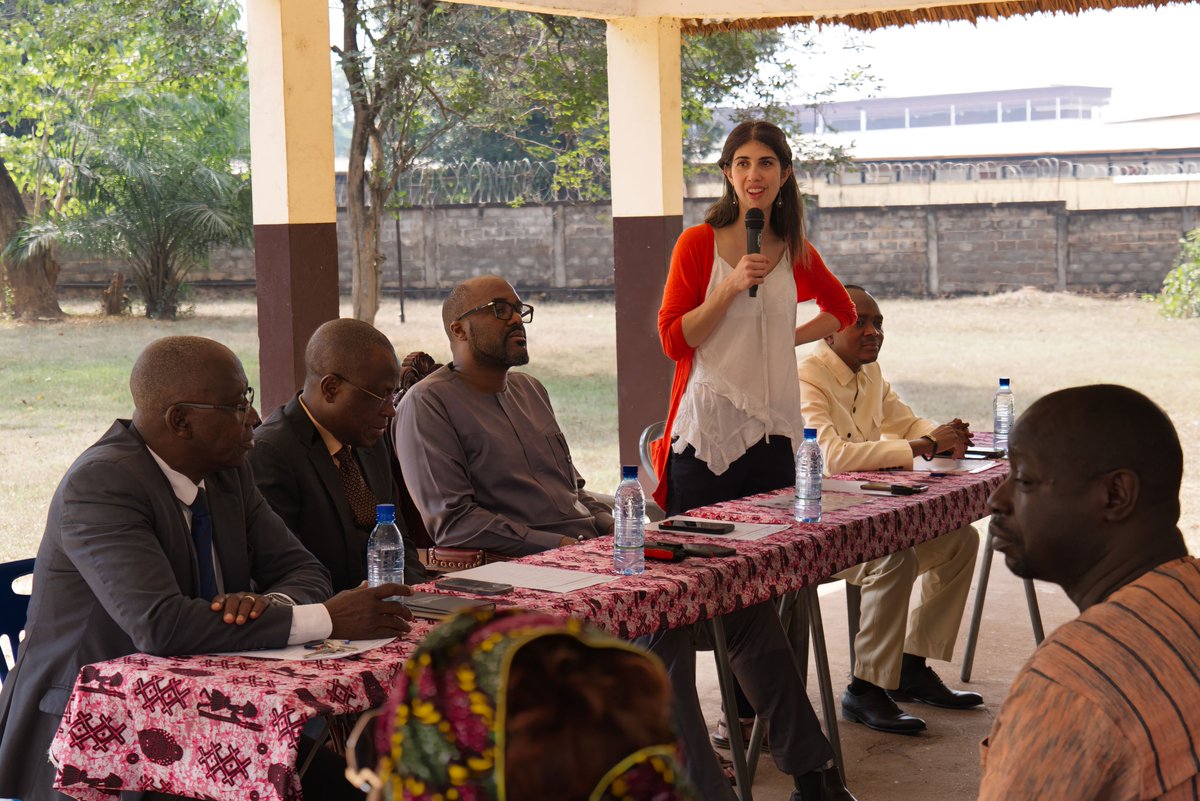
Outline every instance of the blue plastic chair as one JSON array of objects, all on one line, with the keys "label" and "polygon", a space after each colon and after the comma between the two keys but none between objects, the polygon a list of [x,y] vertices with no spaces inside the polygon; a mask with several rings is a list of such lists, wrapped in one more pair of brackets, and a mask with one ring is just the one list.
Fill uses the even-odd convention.
[{"label": "blue plastic chair", "polygon": [[[15,664],[17,656],[21,632],[25,629],[30,596],[15,592],[12,585],[18,578],[33,574],[35,561],[31,558],[0,564],[0,636],[7,635]],[[6,680],[10,669],[5,659],[0,656],[0,682]]]}]

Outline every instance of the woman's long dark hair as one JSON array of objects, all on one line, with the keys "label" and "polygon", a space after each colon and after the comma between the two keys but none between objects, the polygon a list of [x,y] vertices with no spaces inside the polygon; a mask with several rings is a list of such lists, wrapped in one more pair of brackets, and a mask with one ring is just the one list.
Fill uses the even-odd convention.
[{"label": "woman's long dark hair", "polygon": [[[783,201],[781,207],[772,206],[770,215],[771,227],[784,241],[793,260],[800,259],[807,263],[806,233],[803,202],[795,175],[792,152],[783,131],[772,123],[761,120],[748,120],[737,125],[728,136],[723,147],[718,165],[723,171],[730,168],[735,152],[749,141],[758,141],[770,148],[778,158],[781,166],[793,168],[781,186],[778,198]],[[724,178],[724,191],[722,197],[708,209],[704,221],[717,229],[738,221],[739,216],[736,195],[728,178]]]}]

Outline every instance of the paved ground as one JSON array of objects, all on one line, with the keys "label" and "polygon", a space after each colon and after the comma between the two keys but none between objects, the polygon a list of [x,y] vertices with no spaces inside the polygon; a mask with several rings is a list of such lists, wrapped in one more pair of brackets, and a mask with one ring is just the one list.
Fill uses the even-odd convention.
[{"label": "paved ground", "polygon": [[[839,719],[842,745],[847,765],[847,784],[860,801],[969,801],[976,798],[979,778],[978,745],[987,733],[1014,676],[1034,647],[1022,583],[1008,571],[1000,557],[993,564],[971,683],[964,686],[960,680],[961,662],[975,589],[974,582],[953,663],[932,663],[950,687],[968,687],[984,695],[985,706],[969,711],[942,710],[918,704],[904,705],[909,711],[927,720],[928,730],[915,738],[884,734]],[[850,676],[844,586],[838,582],[821,588],[822,608],[833,681],[838,699]],[[787,801],[791,790],[791,779],[778,772],[768,756],[763,759],[753,788],[755,801]],[[1075,615],[1076,609],[1057,586],[1037,584],[1045,629],[1049,631]],[[719,713],[719,692],[711,661],[701,656],[698,666],[701,699],[707,718],[714,723]],[[810,695],[821,716],[815,677],[810,673]]]}]

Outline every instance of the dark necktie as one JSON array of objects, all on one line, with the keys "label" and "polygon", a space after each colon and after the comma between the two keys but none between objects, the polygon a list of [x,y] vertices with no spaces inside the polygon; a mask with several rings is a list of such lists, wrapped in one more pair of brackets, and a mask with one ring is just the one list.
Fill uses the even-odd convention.
[{"label": "dark necktie", "polygon": [[195,500],[190,506],[192,514],[192,536],[197,553],[200,581],[200,596],[207,600],[211,601],[218,593],[213,556],[213,525],[204,488],[200,489]]},{"label": "dark necktie", "polygon": [[350,446],[344,445],[335,455],[338,462],[343,487],[354,517],[356,526],[362,529],[368,529],[374,526],[376,515],[376,498],[366,483],[358,465],[351,452]]}]

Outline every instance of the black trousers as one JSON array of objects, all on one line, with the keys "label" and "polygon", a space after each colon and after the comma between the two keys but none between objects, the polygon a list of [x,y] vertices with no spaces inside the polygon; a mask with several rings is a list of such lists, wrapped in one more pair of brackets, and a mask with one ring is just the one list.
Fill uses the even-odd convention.
[{"label": "black trousers", "polygon": [[769,441],[765,438],[754,444],[721,475],[714,475],[705,462],[696,457],[694,447],[690,445],[681,453],[670,452],[667,465],[668,491],[666,514],[673,515],[695,508],[794,485],[795,478],[794,451],[790,438],[781,436],[772,436]]},{"label": "black trousers", "polygon": [[[760,440],[735,461],[719,476],[712,473],[707,464],[696,456],[694,447],[690,445],[681,453],[670,452],[667,465],[668,491],[666,512],[668,516],[679,514],[687,510],[794,485],[795,477],[794,454],[790,438],[774,435],[770,440]],[[734,685],[739,717],[755,717],[755,710],[735,677]]]}]

